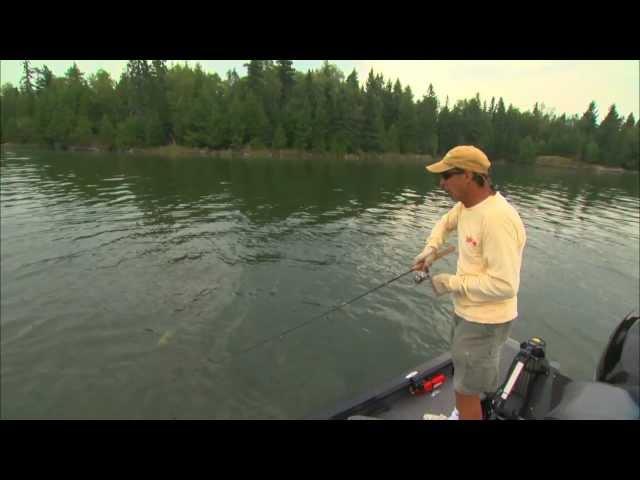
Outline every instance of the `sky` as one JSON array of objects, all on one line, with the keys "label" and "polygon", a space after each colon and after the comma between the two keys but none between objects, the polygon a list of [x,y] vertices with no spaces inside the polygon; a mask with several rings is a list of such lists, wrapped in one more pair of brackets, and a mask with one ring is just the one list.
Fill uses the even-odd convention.
[{"label": "sky", "polygon": [[[509,103],[523,111],[531,111],[535,103],[544,104],[545,112],[557,114],[582,115],[592,100],[596,102],[600,122],[604,119],[611,105],[615,103],[618,114],[626,118],[632,112],[637,122],[640,117],[640,60],[582,60],[578,61],[504,60],[471,60],[465,61],[424,60],[328,60],[347,76],[355,68],[363,85],[371,69],[393,83],[399,79],[403,87],[410,86],[415,99],[422,98],[431,82],[438,97],[443,103],[448,95],[450,107],[457,101],[474,97],[477,93],[489,104],[492,97],[502,97],[508,107]],[[245,60],[188,60],[191,67],[199,62],[205,72],[217,72],[223,79],[231,68],[235,68],[240,76],[246,75]],[[126,60],[76,60],[78,67],[86,74],[94,73],[101,68],[109,72],[114,79],[118,80],[126,65]],[[22,68],[19,60],[0,60],[0,84],[11,83],[17,86],[22,74]],[[37,67],[46,64],[56,76],[62,76],[74,60],[32,60],[32,66]],[[320,68],[323,60],[293,60],[293,67],[300,72]],[[176,63],[185,61],[171,60]]]}]

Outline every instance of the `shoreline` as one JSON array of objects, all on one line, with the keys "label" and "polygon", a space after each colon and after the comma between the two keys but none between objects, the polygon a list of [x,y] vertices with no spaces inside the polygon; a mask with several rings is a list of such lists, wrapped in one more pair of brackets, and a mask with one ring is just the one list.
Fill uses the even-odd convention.
[{"label": "shoreline", "polygon": [[159,147],[133,148],[121,153],[154,156],[163,156],[172,158],[189,157],[205,157],[227,159],[266,159],[270,158],[292,160],[313,160],[317,159],[328,160],[367,161],[373,160],[384,161],[411,161],[422,162],[426,160],[433,160],[430,155],[382,153],[384,154],[368,153],[350,154],[346,153],[341,154],[326,152],[315,152],[293,149],[256,149],[248,148],[215,150],[217,149],[187,147],[176,145],[170,145]]},{"label": "shoreline", "polygon": [[311,160],[318,159],[329,160],[366,161],[398,161],[435,162],[434,158],[429,155],[389,153],[365,153],[353,154],[349,153],[339,154],[327,152],[315,152],[293,149],[254,149],[247,147],[239,149],[218,149],[187,147],[178,145],[169,145],[157,147],[136,147],[110,150],[97,146],[69,146],[65,149],[52,148],[46,145],[7,143],[1,144],[3,148],[12,147],[22,148],[26,147],[56,151],[129,155],[156,156],[171,158],[183,158],[204,157],[226,159],[270,159]]},{"label": "shoreline", "polygon": [[[265,159],[270,158],[290,160],[300,159],[305,160],[326,159],[353,161],[394,161],[432,163],[436,160],[431,155],[390,153],[347,153],[343,154],[314,152],[292,149],[256,149],[248,148],[215,150],[217,149],[188,147],[173,144],[157,147],[130,148],[123,150],[110,150],[97,146],[68,146],[65,150],[70,152],[109,153],[131,155],[158,156],[172,158],[203,157],[226,159]],[[531,165],[537,167],[545,167],[580,170],[588,170],[598,173],[616,173],[639,172],[635,170],[582,162],[569,157],[549,155],[537,156]],[[30,147],[51,150],[58,150],[44,145],[7,143],[1,144],[3,148],[12,147]],[[492,165],[519,165],[516,163],[507,161],[503,159],[492,161]]]},{"label": "shoreline", "polygon": [[570,169],[595,171],[597,173],[617,173],[636,172],[638,171],[622,168],[624,167],[615,167],[598,164],[593,164],[580,161],[567,157],[543,155],[545,156],[537,156],[535,162],[536,167],[537,166]]}]

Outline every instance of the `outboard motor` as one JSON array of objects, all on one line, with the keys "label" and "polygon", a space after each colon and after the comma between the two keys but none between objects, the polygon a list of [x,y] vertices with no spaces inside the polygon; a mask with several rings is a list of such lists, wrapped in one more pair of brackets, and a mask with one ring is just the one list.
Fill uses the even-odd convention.
[{"label": "outboard motor", "polygon": [[593,382],[577,381],[568,383],[564,388],[561,401],[544,417],[548,419],[597,419],[620,420],[640,420],[639,393],[640,347],[640,317],[628,314],[622,321],[611,336],[598,365]]},{"label": "outboard motor", "polygon": [[520,345],[520,350],[512,362],[505,382],[495,393],[488,395],[482,403],[486,418],[508,420],[527,419],[579,420],[598,419],[621,420],[640,419],[639,393],[640,387],[640,317],[629,314],[625,317],[612,334],[596,369],[594,381],[568,381],[553,367],[547,362],[544,341],[535,337]]},{"label": "outboard motor", "polygon": [[628,314],[612,334],[602,355],[595,373],[595,381],[611,384],[627,390],[636,403],[640,403],[640,316]]},{"label": "outboard motor", "polygon": [[546,343],[540,338],[534,337],[520,345],[520,350],[512,362],[506,382],[501,386],[491,398],[489,406],[490,413],[488,417],[498,419],[523,419],[536,417],[535,406],[541,404],[535,400],[540,399],[547,378],[550,373],[550,367],[545,352]]}]

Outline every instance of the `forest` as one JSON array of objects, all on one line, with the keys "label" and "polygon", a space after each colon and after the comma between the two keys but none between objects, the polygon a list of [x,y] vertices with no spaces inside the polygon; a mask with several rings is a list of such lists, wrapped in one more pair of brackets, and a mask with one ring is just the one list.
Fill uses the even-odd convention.
[{"label": "forest", "polygon": [[191,67],[187,62],[168,65],[166,60],[129,60],[120,78],[115,80],[104,69],[93,73],[81,72],[74,62],[62,77],[56,77],[46,65],[35,69],[26,59],[19,85],[3,84],[0,91],[1,143],[39,144],[57,148],[88,146],[106,150],[121,150],[174,144],[189,147],[215,149],[291,149],[340,155],[370,153],[424,154],[436,157],[458,144],[473,144],[484,150],[491,159],[524,164],[534,162],[538,156],[562,156],[593,164],[639,170],[640,123],[630,114],[624,119],[612,104],[600,122],[596,102],[590,102],[582,115],[569,116],[546,110],[544,103],[536,103],[531,111],[522,111],[500,98],[483,99],[478,95],[452,104],[429,84],[423,97],[416,99],[410,87],[371,71],[362,86],[355,69],[347,76],[334,65],[325,61],[320,68],[303,73],[294,69],[292,60],[250,60],[242,77],[233,69],[223,79],[216,73],[206,73],[198,63]]}]

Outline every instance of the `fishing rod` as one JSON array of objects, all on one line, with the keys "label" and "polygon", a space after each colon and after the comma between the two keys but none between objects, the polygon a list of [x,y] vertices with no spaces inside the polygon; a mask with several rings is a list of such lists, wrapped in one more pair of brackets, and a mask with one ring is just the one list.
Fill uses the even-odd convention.
[{"label": "fishing rod", "polygon": [[[235,357],[253,350],[276,339],[281,339],[286,335],[315,321],[328,315],[333,312],[350,304],[371,293],[384,287],[409,274],[415,271],[412,269],[400,274],[380,285],[371,289],[360,295],[350,300],[336,306],[327,311],[304,322],[288,329],[278,334],[265,339],[249,347],[232,353],[228,358]],[[451,246],[435,253],[432,263],[441,258],[455,251],[455,247]],[[415,278],[415,282],[419,283],[426,278],[430,276],[428,272],[418,272]],[[215,361],[209,358],[208,359],[211,363],[218,364],[224,363],[224,361]]]}]

